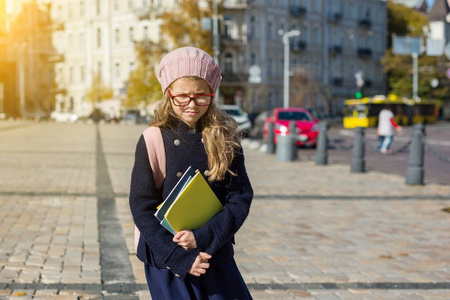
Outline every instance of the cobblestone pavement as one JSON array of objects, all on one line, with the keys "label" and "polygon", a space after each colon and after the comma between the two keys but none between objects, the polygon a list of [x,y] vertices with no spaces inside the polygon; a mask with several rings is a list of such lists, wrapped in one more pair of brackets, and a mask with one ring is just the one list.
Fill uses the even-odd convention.
[{"label": "cobblestone pavement", "polygon": [[[236,236],[236,259],[254,299],[450,299],[450,214],[443,210],[450,207],[450,185],[406,186],[401,176],[375,172],[360,174],[350,173],[348,165],[315,166],[312,161],[277,162],[276,157],[259,151],[257,144],[246,140],[244,144],[248,172],[255,191],[255,196],[249,218]],[[0,299],[150,299],[141,264],[135,257],[133,242],[133,226],[127,200],[135,144],[145,126],[0,122]]]}]

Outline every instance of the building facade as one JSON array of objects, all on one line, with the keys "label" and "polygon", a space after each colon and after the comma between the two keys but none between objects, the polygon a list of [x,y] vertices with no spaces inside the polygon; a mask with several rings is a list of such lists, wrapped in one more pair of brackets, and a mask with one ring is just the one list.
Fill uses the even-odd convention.
[{"label": "building facade", "polygon": [[[221,87],[225,102],[240,102],[246,111],[260,111],[283,105],[283,72],[284,58],[281,32],[296,30],[301,32],[300,36],[291,38],[290,43],[290,96],[294,105],[311,106],[319,107],[329,113],[337,113],[344,99],[354,97],[356,89],[355,72],[362,72],[365,81],[364,94],[369,95],[386,93],[386,84],[380,60],[384,55],[386,47],[387,25],[387,8],[385,2],[377,0],[246,0],[224,0],[223,5],[223,15],[220,57],[220,61],[224,74],[224,80]],[[249,83],[249,69],[257,65],[261,79],[259,83]],[[304,97],[295,100],[296,96],[302,93]]]},{"label": "building facade", "polygon": [[[386,1],[376,0],[216,0],[220,7],[220,31],[219,63],[223,71],[223,81],[220,88],[220,101],[224,103],[237,103],[247,111],[256,113],[283,104],[284,50],[281,33],[299,29],[301,35],[290,39],[290,92],[291,105],[318,107],[329,113],[338,113],[343,100],[354,96],[356,90],[355,73],[361,72],[365,80],[364,94],[369,95],[386,93],[385,76],[379,61],[386,49],[387,21]],[[55,55],[51,58],[55,64],[56,97],[55,110],[65,112],[73,112],[81,117],[89,115],[97,100],[87,99],[87,95],[93,87],[94,78],[99,75],[104,86],[112,88],[115,100],[125,97],[129,74],[136,66],[135,41],[158,41],[160,37],[160,15],[179,3],[175,0],[40,0],[35,2],[48,5],[53,22],[52,41]],[[25,0],[9,1],[10,15],[14,15]],[[251,69],[258,72],[253,78],[249,75]]]}]

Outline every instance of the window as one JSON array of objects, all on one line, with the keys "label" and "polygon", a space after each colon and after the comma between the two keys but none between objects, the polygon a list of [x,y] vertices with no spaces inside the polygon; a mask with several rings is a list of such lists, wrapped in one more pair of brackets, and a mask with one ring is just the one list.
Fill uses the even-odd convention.
[{"label": "window", "polygon": [[250,61],[251,65],[255,65],[257,64],[256,59],[256,55],[255,53],[251,53]]},{"label": "window", "polygon": [[144,26],[143,29],[143,39],[144,41],[148,41],[148,26]]},{"label": "window", "polygon": [[273,26],[274,28],[272,21],[269,21],[267,27],[267,32],[268,40],[274,40],[274,30]]},{"label": "window", "polygon": [[135,70],[135,66],[134,62],[130,62],[129,65],[129,71],[131,72]]},{"label": "window", "polygon": [[114,0],[114,10],[117,11],[119,10],[119,0]]},{"label": "window", "polygon": [[69,34],[67,38],[67,43],[69,48],[72,47],[73,47],[73,39],[72,34]]},{"label": "window", "polygon": [[129,29],[129,41],[130,43],[134,43],[134,29],[135,28],[131,27]]},{"label": "window", "polygon": [[85,68],[82,64],[82,66],[80,66],[80,81],[83,82],[84,82],[85,78]]},{"label": "window", "polygon": [[255,22],[255,18],[256,17],[252,16],[250,18],[250,25],[249,34],[249,38],[252,39],[256,37]]},{"label": "window", "polygon": [[80,1],[79,12],[80,17],[83,18],[85,14],[85,5],[84,1]]},{"label": "window", "polygon": [[228,53],[225,55],[224,66],[224,73],[227,74],[232,74],[233,72],[233,58],[232,54]]},{"label": "window", "polygon": [[74,4],[70,3],[68,5],[68,18],[70,21],[73,17],[73,5]]},{"label": "window", "polygon": [[80,33],[79,38],[79,50],[83,50],[85,42],[85,40],[84,33]]},{"label": "window", "polygon": [[314,8],[315,12],[320,12],[321,10],[321,0],[314,0]]},{"label": "window", "polygon": [[120,63],[116,63],[114,69],[114,74],[116,79],[120,79],[121,71]]},{"label": "window", "polygon": [[268,62],[268,69],[267,71],[268,77],[273,77],[274,75],[274,61],[271,57]]},{"label": "window", "polygon": [[128,0],[128,7],[130,11],[133,9],[133,0]]},{"label": "window", "polygon": [[96,14],[99,15],[101,14],[101,5],[100,0],[96,0]]},{"label": "window", "polygon": [[312,42],[316,45],[319,45],[321,43],[320,38],[320,31],[318,27],[314,27],[313,32]]},{"label": "window", "polygon": [[115,44],[118,45],[120,44],[120,29],[116,29],[115,32]]},{"label": "window", "polygon": [[73,71],[73,67],[70,67],[69,70],[69,83],[73,83],[74,78],[73,77],[74,74],[73,73],[74,69]]},{"label": "window", "polygon": [[97,64],[97,73],[100,78],[102,74],[102,64],[103,63],[99,62]]},{"label": "window", "polygon": [[102,46],[102,42],[101,35],[102,33],[100,28],[98,28],[97,31],[97,48],[101,48]]}]

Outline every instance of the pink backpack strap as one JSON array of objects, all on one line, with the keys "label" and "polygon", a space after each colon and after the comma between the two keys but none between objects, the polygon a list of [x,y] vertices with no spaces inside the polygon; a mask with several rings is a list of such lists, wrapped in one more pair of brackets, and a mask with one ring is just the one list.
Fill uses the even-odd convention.
[{"label": "pink backpack strap", "polygon": [[149,158],[150,164],[152,170],[156,188],[160,189],[166,175],[166,160],[165,149],[160,127],[152,126],[148,128],[143,132]]},{"label": "pink backpack strap", "polygon": [[[166,175],[166,160],[165,149],[160,127],[152,126],[144,130],[143,134],[149,158],[150,165],[152,170],[156,188],[160,189]],[[140,237],[140,232],[136,226],[135,227],[134,241],[135,245],[135,251],[136,253]]]}]

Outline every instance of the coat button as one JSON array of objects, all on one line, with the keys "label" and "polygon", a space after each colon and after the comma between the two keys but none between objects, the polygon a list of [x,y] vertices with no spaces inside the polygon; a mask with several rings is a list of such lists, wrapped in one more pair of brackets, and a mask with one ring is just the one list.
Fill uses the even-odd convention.
[{"label": "coat button", "polygon": [[175,175],[179,178],[184,174],[181,172],[179,172]]},{"label": "coat button", "polygon": [[180,277],[180,275],[179,274],[175,274],[176,277]]},{"label": "coat button", "polygon": [[166,269],[170,270],[172,269],[168,266],[166,266]]},{"label": "coat button", "polygon": [[209,174],[209,170],[205,170],[204,173],[205,176],[208,176]]},{"label": "coat button", "polygon": [[203,137],[201,140],[202,143],[204,143]]},{"label": "coat button", "polygon": [[176,139],[175,141],[174,139],[174,144],[175,146],[179,146],[180,144],[180,140]]}]

